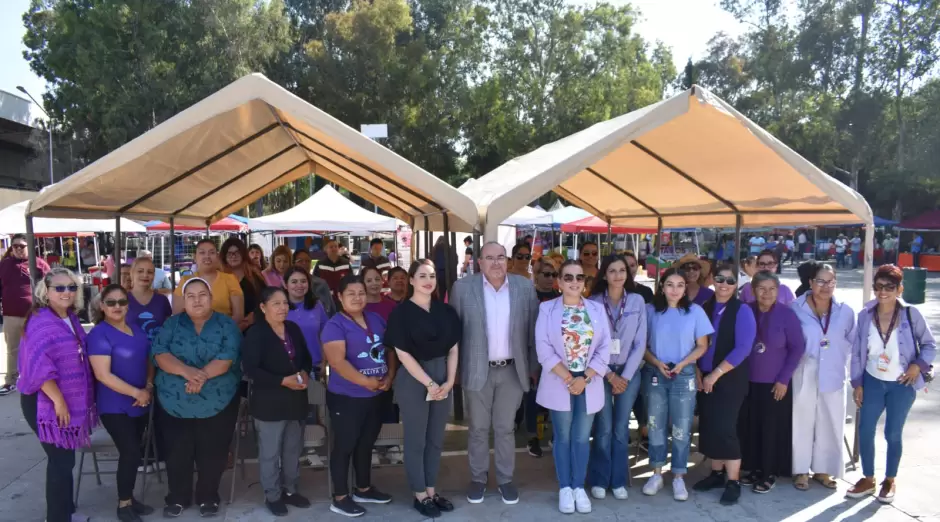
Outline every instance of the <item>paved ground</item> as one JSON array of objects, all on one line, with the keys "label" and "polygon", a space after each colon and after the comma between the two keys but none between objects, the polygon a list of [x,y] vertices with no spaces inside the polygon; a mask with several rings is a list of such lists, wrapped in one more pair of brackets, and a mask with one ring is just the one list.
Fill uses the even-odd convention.
[{"label": "paved ground", "polygon": [[[782,521],[875,520],[879,521],[940,520],[940,505],[934,485],[940,482],[940,446],[931,437],[940,425],[940,383],[928,393],[919,395],[905,428],[905,452],[898,479],[898,497],[894,506],[882,506],[871,500],[856,502],[843,499],[844,490],[859,477],[860,471],[848,471],[837,492],[831,493],[817,486],[805,494],[794,489],[788,480],[782,480],[771,494],[760,496],[744,491],[740,505],[728,509],[717,504],[718,494],[694,494],[686,503],[673,502],[668,487],[655,498],[644,497],[638,488],[649,472],[643,457],[633,469],[641,476],[630,489],[629,501],[594,501],[593,520],[620,520],[662,518],[678,521],[727,520]],[[458,453],[444,459],[439,489],[454,500],[457,510],[443,518],[454,521],[486,521],[506,519],[517,521],[565,520],[557,511],[557,495],[551,458],[534,459],[522,452],[517,454],[517,480],[523,494],[519,505],[505,507],[492,490],[483,505],[469,505],[461,495],[468,479],[466,457]],[[18,395],[0,398],[0,522],[43,521],[45,456],[21,415]],[[391,505],[371,508],[364,520],[419,521],[420,517],[412,510],[401,467],[376,469],[373,482],[397,498]],[[224,506],[223,521],[268,521],[275,520],[260,504],[261,494],[257,480],[257,465],[248,464],[246,480],[236,480],[236,502]],[[92,476],[84,477],[80,499],[80,512],[92,515],[94,521],[114,521],[115,491],[113,476],[105,475],[99,487]],[[327,479],[324,470],[307,469],[303,471],[302,492],[316,501],[312,509],[292,511],[286,521],[344,519],[328,511]],[[839,273],[839,295],[854,306],[861,305],[860,271]],[[936,332],[940,328],[940,276],[928,283],[928,304],[920,306]],[[163,486],[150,479],[146,501],[154,506],[162,505]],[[877,441],[879,459],[878,472],[883,471],[884,443],[880,437]],[[785,273],[785,282],[796,288],[795,273],[791,270]],[[227,498],[231,472],[223,478],[223,496]],[[705,472],[693,467],[689,478],[690,484]],[[190,509],[180,520],[198,520],[198,514]],[[452,437],[460,438],[461,426],[452,426]],[[693,454],[693,461],[700,462],[702,456]],[[107,464],[102,464],[102,470],[113,469]]]}]

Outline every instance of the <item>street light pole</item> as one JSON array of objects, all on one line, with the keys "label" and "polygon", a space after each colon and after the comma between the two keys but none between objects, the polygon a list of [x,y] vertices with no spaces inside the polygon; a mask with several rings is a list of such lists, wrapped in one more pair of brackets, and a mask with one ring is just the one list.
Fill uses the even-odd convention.
[{"label": "street light pole", "polygon": [[48,121],[47,128],[48,126],[49,156],[49,167],[50,185],[54,183],[53,160],[53,144],[52,123],[51,116],[47,113],[39,102],[22,86],[16,86],[17,89],[28,96],[47,117]]}]

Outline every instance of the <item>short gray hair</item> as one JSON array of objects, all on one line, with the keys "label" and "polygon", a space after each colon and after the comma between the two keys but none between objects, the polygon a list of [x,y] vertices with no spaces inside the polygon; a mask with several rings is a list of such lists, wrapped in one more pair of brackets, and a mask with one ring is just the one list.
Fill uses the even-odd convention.
[{"label": "short gray hair", "polygon": [[754,276],[751,281],[752,287],[756,287],[758,285],[763,282],[772,281],[778,289],[780,285],[780,280],[774,273],[767,271],[758,271]]}]

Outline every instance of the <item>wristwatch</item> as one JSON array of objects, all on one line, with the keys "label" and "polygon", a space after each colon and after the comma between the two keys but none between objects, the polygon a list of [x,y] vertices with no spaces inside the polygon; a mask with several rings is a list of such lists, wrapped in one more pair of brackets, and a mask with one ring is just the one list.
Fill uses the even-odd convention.
[{"label": "wristwatch", "polygon": [[592,382],[593,378],[594,377],[585,377],[585,384],[590,384]]},{"label": "wristwatch", "polygon": [[434,380],[430,380],[426,385],[427,388],[431,388],[431,387],[435,386],[436,382],[435,384]]}]

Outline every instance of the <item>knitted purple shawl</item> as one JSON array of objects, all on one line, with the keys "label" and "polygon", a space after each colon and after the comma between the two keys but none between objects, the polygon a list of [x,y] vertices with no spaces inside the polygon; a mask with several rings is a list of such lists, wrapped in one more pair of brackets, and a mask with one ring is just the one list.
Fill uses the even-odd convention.
[{"label": "knitted purple shawl", "polygon": [[[73,449],[90,445],[90,434],[98,421],[94,400],[93,386],[94,382],[85,347],[85,333],[76,315],[70,311],[68,318],[74,330],[75,334],[60,317],[48,308],[42,308],[29,318],[20,344],[18,366],[20,375],[17,385],[22,394],[38,394],[37,426],[39,440],[66,449]],[[70,413],[70,425],[62,427],[58,423],[53,402],[40,388],[49,379],[55,380],[64,397]]]}]

